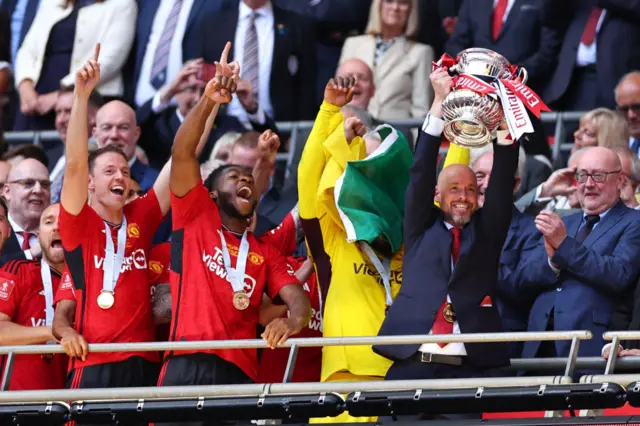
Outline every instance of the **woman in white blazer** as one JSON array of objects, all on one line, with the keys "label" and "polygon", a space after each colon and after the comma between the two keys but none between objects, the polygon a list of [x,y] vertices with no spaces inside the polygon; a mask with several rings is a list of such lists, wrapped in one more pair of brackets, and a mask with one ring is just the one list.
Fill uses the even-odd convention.
[{"label": "woman in white blazer", "polygon": [[427,114],[433,96],[429,79],[434,52],[431,46],[415,42],[418,31],[418,0],[374,0],[370,10],[369,20],[365,35],[346,38],[341,54],[340,63],[353,58],[361,59],[370,66],[374,73],[375,87],[375,94],[368,107],[370,113],[379,120],[422,118]]},{"label": "woman in white blazer", "polygon": [[16,56],[15,73],[15,81],[20,97],[20,110],[17,115],[14,130],[45,130],[54,128],[55,118],[54,110],[59,88],[72,86],[76,72],[93,53],[97,43],[101,44],[100,58],[101,70],[101,81],[97,88],[98,92],[105,97],[121,97],[125,91],[121,70],[127,58],[133,42],[138,8],[135,0],[42,0],[33,22]]}]

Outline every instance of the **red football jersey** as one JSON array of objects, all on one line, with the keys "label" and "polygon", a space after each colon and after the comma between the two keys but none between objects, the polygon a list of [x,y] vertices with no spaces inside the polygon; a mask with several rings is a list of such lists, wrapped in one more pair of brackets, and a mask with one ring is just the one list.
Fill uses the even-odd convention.
[{"label": "red football jersey", "polygon": [[[16,324],[29,327],[46,326],[44,285],[41,278],[40,261],[28,260],[20,261],[10,261],[0,268],[0,312],[5,314]],[[16,355],[14,363],[14,367],[10,382],[9,390],[34,390],[65,389],[68,361],[68,357],[63,354],[48,355],[44,356],[39,355]],[[54,294],[60,283],[60,274],[51,268],[52,289]],[[0,368],[4,369],[4,362],[0,362]]]},{"label": "red football jersey", "polygon": [[[125,206],[124,213],[127,219],[127,235],[124,259],[115,289],[115,303],[110,309],[101,309],[96,302],[103,285],[103,268],[106,245],[104,220],[86,203],[78,216],[71,215],[61,206],[59,220],[60,233],[66,254],[67,268],[72,280],[64,280],[55,296],[55,303],[64,300],[78,300],[75,322],[76,330],[85,337],[88,343],[114,343],[155,341],[155,327],[152,317],[147,259],[154,235],[163,219],[158,199],[154,191],[150,190],[146,195]],[[153,362],[160,360],[156,352],[128,352],[124,353],[90,353],[84,363],[78,359],[72,359],[71,368],[76,368],[105,363],[118,362],[134,356],[140,356]],[[116,248],[118,227],[109,226]]]},{"label": "red football jersey", "polygon": [[[151,299],[153,303],[156,287],[158,284],[169,283],[170,255],[171,244],[169,242],[165,242],[156,245],[151,248],[149,256],[148,278],[151,286]],[[169,334],[169,324],[160,324],[156,326],[156,341],[167,341]]]},{"label": "red football jersey", "polygon": [[[211,199],[205,187],[201,183],[182,198],[172,195],[171,204],[174,232],[172,238],[175,252],[183,254],[180,259],[173,259],[170,272],[173,312],[170,341],[183,341],[245,339],[255,339],[262,294],[264,290],[273,299],[281,288],[289,284],[296,284],[297,280],[288,267],[285,260],[273,246],[261,243],[250,233],[248,239],[250,247],[246,265],[245,290],[250,297],[250,306],[241,312],[233,306],[233,290],[223,263],[219,232],[222,228],[218,207]],[[257,351],[253,349],[235,349],[237,350],[185,351],[179,353],[211,352],[236,365],[254,381],[257,376]],[[224,231],[232,266],[236,265],[241,236]]]},{"label": "red football jersey", "polygon": [[271,230],[260,237],[261,242],[269,243],[279,250],[282,255],[287,257],[292,255],[295,251],[297,246],[296,231],[296,225],[293,217],[291,213],[288,213],[279,226]]}]

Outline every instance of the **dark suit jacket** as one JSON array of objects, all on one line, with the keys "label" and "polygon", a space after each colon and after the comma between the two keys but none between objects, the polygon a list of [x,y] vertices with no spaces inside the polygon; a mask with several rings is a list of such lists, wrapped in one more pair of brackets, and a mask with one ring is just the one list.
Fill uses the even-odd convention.
[{"label": "dark suit jacket", "polygon": [[[138,13],[134,45],[131,51],[127,66],[128,75],[127,82],[127,96],[133,103],[137,83],[140,76],[141,70],[149,39],[156,13],[161,0],[138,0]],[[187,22],[185,32],[182,36],[182,40],[183,62],[188,59],[196,57],[193,50],[196,44],[195,41],[199,36],[198,29],[207,15],[214,14],[225,8],[229,7],[231,0],[194,0]]]},{"label": "dark suit jacket", "polygon": [[153,186],[159,174],[159,171],[143,163],[136,159],[136,160],[130,168],[131,177],[139,184],[142,191],[146,192],[150,190]]},{"label": "dark suit jacket", "polygon": [[[471,222],[462,229],[459,258],[452,274],[451,269],[451,246],[452,236],[445,226],[441,210],[434,205],[434,189],[436,185],[436,164],[441,138],[432,136],[420,130],[405,203],[404,235],[403,285],[388,313],[379,332],[380,336],[399,335],[425,335],[430,332],[440,306],[449,294],[462,333],[502,332],[500,316],[495,306],[482,307],[482,302],[488,296],[495,301],[500,256],[507,236],[512,213],[512,198],[518,154],[517,144],[513,146],[494,145],[495,159],[484,207],[473,214]],[[465,345],[468,361],[478,367],[497,367],[509,365],[507,345],[503,343],[475,343]],[[374,350],[381,355],[393,360],[403,360],[415,355],[420,345],[375,345]]]},{"label": "dark suit jacket", "polygon": [[[502,319],[503,329],[508,332],[522,332],[527,330],[529,312],[534,299],[533,295],[519,291],[519,287],[514,273],[517,269],[523,254],[535,249],[541,235],[536,228],[532,217],[524,215],[513,205],[512,214],[512,219],[500,259],[499,276],[495,303]],[[510,358],[520,358],[524,342],[513,342],[509,344]]]},{"label": "dark suit jacket", "polygon": [[446,52],[455,57],[462,50],[473,47],[487,48],[498,52],[512,63],[526,68],[529,74],[529,86],[536,90],[542,87],[546,80],[553,72],[556,63],[561,41],[561,34],[554,28],[548,25],[548,16],[546,2],[555,0],[516,0],[503,26],[498,39],[494,42],[492,34],[493,0],[464,0],[460,8],[459,19],[454,31],[446,45]]},{"label": "dark suit jacket", "polygon": [[[563,217],[567,230],[567,235],[550,261],[562,270],[557,277],[548,264],[548,258],[541,239],[535,250],[521,262],[522,276],[519,280],[525,291],[534,291],[538,293],[530,314],[528,331],[546,331],[549,317],[553,309],[555,330],[590,330],[593,334],[593,339],[581,342],[578,356],[599,356],[603,344],[602,333],[608,329],[612,313],[635,283],[640,273],[640,212],[629,208],[619,201],[595,227],[582,244],[577,242],[574,238],[583,220],[583,212]],[[535,357],[541,342],[525,342],[523,357]],[[571,341],[556,341],[556,354],[561,357],[568,356]]]},{"label": "dark suit jacket", "polygon": [[[640,331],[640,279],[628,290],[628,296],[624,298],[615,308],[611,316],[609,330],[614,331]],[[640,349],[640,341],[636,340],[622,341],[622,344],[625,349]]]},{"label": "dark suit jacket", "polygon": [[[559,11],[555,15],[571,17],[570,21],[565,24],[567,28],[561,48],[558,65],[543,94],[543,98],[547,104],[552,103],[560,99],[568,89],[576,62],[577,51],[584,28],[593,6],[598,6],[606,9],[606,14],[599,31],[596,36],[597,50],[597,74],[599,97],[606,101],[602,106],[613,109],[616,105],[614,97],[614,88],[622,76],[628,72],[640,69],[640,51],[638,47],[640,43],[640,1],[634,0],[564,0],[555,3],[560,7],[565,8],[565,12]],[[580,106],[576,104],[575,109],[579,110]]]},{"label": "dark suit jacket", "polygon": [[[29,30],[37,12],[40,0],[26,0],[28,1],[20,33],[19,48]],[[11,16],[15,10],[18,0],[3,0],[0,5],[0,12],[3,12],[7,14],[9,18],[9,29],[10,27],[10,20]]]},{"label": "dark suit jacket", "polygon": [[515,195],[516,198],[520,198],[531,190],[535,190],[538,186],[546,181],[550,176],[552,172],[548,159],[544,157],[544,160],[540,159],[541,156],[527,155],[526,156],[524,175],[519,188]]},{"label": "dark suit jacket", "polygon": [[[297,187],[291,186],[283,191],[282,189],[274,186],[267,191],[260,201],[257,212],[258,214],[268,218],[269,221],[277,226],[281,223],[289,212],[294,208],[298,201]],[[256,235],[260,235],[257,231]]]},{"label": "dark suit jacket", "polygon": [[10,235],[2,250],[2,253],[0,257],[0,266],[11,260],[25,260],[26,257],[20,246],[16,235],[14,231],[12,230]]},{"label": "dark suit jacket", "polygon": [[[315,94],[316,64],[315,41],[312,22],[301,16],[274,6],[274,45],[270,84],[270,97],[274,113],[274,119],[278,121],[314,120],[318,107]],[[193,50],[193,58],[203,57],[206,62],[211,63],[218,60],[226,42],[234,40],[239,14],[238,8],[231,9],[212,15],[204,19],[199,38]],[[229,61],[234,57],[234,49],[242,47],[232,46]]]}]

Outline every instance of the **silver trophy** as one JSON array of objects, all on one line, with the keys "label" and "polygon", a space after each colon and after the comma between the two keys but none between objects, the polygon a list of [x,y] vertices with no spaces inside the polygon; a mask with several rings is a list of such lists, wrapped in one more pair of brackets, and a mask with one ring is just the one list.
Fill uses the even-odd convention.
[{"label": "silver trophy", "polygon": [[[499,127],[504,118],[504,113],[500,102],[493,96],[480,94],[468,89],[451,90],[451,92],[442,103],[442,111],[445,122],[444,135],[449,141],[468,148],[478,148],[491,143],[492,132]],[[481,48],[473,48],[462,51],[457,57],[457,64],[448,69],[450,73],[474,75],[480,77],[489,77],[499,79],[511,79],[515,77],[512,73],[510,64],[504,57],[493,51]],[[528,76],[525,68],[520,68],[518,75],[525,84]]]}]

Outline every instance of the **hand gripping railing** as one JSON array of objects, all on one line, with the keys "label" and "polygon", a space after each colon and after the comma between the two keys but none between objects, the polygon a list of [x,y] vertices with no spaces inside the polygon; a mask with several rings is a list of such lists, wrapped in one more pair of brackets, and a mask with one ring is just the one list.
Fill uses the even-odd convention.
[{"label": "hand gripping railing", "polygon": [[[0,403],[35,401],[123,399],[150,398],[180,398],[198,396],[214,396],[246,394],[318,392],[338,392],[345,393],[356,390],[398,390],[416,387],[425,389],[443,387],[476,387],[481,383],[485,386],[510,386],[561,383],[570,383],[575,367],[580,340],[591,339],[592,335],[589,331],[561,331],[555,332],[497,333],[368,337],[320,338],[291,338],[280,347],[290,347],[290,353],[283,384],[218,386],[189,386],[158,388],[123,388],[41,391],[10,391],[0,392]],[[356,346],[380,344],[391,345],[434,343],[440,342],[459,343],[537,341],[571,340],[572,344],[563,375],[559,378],[554,376],[432,380],[416,380],[380,382],[322,383],[290,383],[298,350],[302,347],[345,346]],[[89,344],[89,353],[106,352],[174,351],[191,350],[258,348],[267,348],[267,341],[255,339],[251,340],[199,341],[98,344]],[[32,345],[28,346],[10,346],[0,347],[0,355],[8,355],[2,391],[7,389],[14,357],[19,354],[50,354],[63,352],[61,345]]]}]

